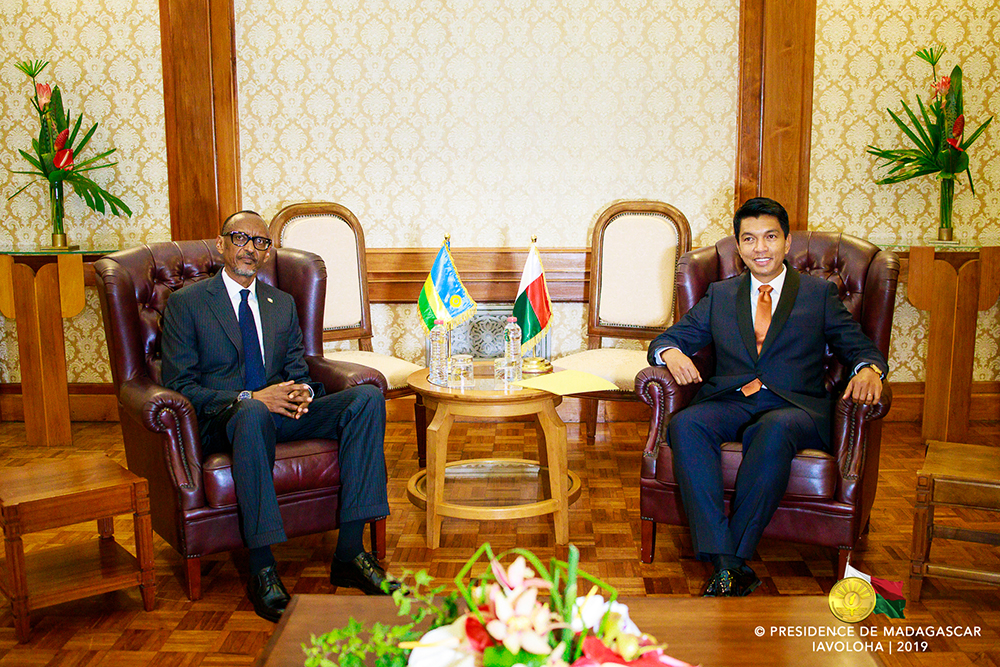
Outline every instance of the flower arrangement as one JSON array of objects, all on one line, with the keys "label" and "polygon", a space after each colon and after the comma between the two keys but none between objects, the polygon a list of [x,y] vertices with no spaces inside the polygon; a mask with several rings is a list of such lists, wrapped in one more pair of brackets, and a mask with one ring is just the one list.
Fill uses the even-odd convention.
[{"label": "flower arrangement", "polygon": [[961,67],[956,65],[949,76],[937,77],[936,66],[945,51],[944,47],[919,50],[916,55],[932,67],[931,98],[926,106],[918,95],[917,100],[920,113],[919,118],[906,103],[902,102],[903,109],[913,128],[909,127],[899,115],[888,110],[893,120],[916,148],[884,149],[869,145],[866,151],[884,161],[881,166],[886,170],[884,177],[877,180],[877,184],[891,184],[900,182],[923,175],[936,174],[941,183],[939,239],[951,240],[953,199],[955,180],[964,170],[974,196],[975,192],[970,169],[967,150],[992,122],[992,116],[965,138],[966,121],[963,104]]},{"label": "flower arrangement", "polygon": [[43,179],[49,187],[54,246],[65,245],[63,184],[68,182],[75,192],[83,198],[89,208],[99,213],[105,213],[108,208],[112,214],[131,216],[131,210],[123,201],[98,185],[86,173],[117,165],[111,161],[99,162],[115,152],[114,148],[80,161],[79,156],[87,146],[98,127],[97,122],[81,136],[82,114],[72,123],[71,112],[64,109],[61,90],[58,85],[38,83],[37,78],[50,62],[38,60],[17,63],[16,68],[32,79],[33,88],[32,105],[38,115],[40,128],[37,139],[32,140],[33,154],[19,148],[19,153],[31,166],[32,170],[12,170],[12,172],[36,177],[8,198],[14,198],[37,180]]},{"label": "flower arrangement", "polygon": [[[352,619],[348,626],[313,638],[312,647],[304,647],[307,667],[363,665],[371,653],[376,667],[603,667],[622,665],[637,667],[692,667],[687,663],[668,656],[654,638],[641,633],[629,617],[627,607],[615,601],[618,594],[612,587],[579,569],[579,551],[571,544],[567,561],[552,559],[547,567],[528,550],[514,549],[495,557],[488,543],[481,546],[454,579],[459,592],[442,596],[443,586],[430,588],[430,579],[425,572],[415,574],[415,587],[406,586],[393,594],[400,616],[410,616],[409,622],[394,626],[375,624],[367,629]],[[488,557],[489,567],[469,584],[465,580],[484,553]],[[589,582],[592,586],[586,595],[577,596],[578,581]],[[415,629],[430,618],[430,629],[420,636]],[[509,555],[517,556],[506,569],[500,560]],[[601,588],[608,594],[608,602],[596,592]],[[465,613],[460,612],[459,600],[464,601]]]}]

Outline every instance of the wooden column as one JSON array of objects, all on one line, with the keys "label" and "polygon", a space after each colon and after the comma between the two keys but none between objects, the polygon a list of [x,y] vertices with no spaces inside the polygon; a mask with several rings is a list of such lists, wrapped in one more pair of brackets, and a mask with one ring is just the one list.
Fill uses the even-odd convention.
[{"label": "wooden column", "polygon": [[981,248],[978,258],[954,264],[936,255],[933,247],[914,247],[910,249],[907,294],[912,306],[930,313],[930,327],[928,338],[922,431],[922,439],[961,442],[966,440],[970,410],[973,360],[975,348],[977,313],[992,306],[1000,294],[1000,247]]},{"label": "wooden column", "polygon": [[765,196],[781,202],[788,212],[792,229],[807,229],[814,54],[815,46],[815,0],[741,0],[739,100],[735,202],[737,206],[750,197]]},{"label": "wooden column", "polygon": [[237,85],[235,57],[234,14],[232,0],[160,0],[161,41],[163,69],[168,175],[172,238],[177,241],[215,237],[224,218],[241,208],[238,131]]}]

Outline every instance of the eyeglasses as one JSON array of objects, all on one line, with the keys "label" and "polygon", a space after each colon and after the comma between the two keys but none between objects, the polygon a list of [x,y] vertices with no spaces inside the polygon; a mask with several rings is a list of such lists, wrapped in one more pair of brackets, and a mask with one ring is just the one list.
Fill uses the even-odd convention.
[{"label": "eyeglasses", "polygon": [[239,231],[233,231],[222,236],[228,236],[233,244],[238,247],[244,247],[252,239],[254,248],[259,251],[265,251],[269,249],[272,244],[272,240],[266,237],[256,236],[251,237],[250,235]]}]

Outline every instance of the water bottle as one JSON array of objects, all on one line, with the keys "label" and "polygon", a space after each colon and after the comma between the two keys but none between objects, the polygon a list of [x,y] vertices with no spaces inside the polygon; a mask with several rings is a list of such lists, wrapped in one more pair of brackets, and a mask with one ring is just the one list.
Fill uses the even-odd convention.
[{"label": "water bottle", "polygon": [[429,381],[440,386],[447,386],[448,376],[448,363],[450,355],[450,331],[441,319],[436,319],[434,327],[430,330],[430,358]]},{"label": "water bottle", "polygon": [[504,356],[507,363],[517,368],[514,372],[517,380],[521,380],[521,329],[515,317],[512,316],[507,318],[507,323],[504,328]]}]

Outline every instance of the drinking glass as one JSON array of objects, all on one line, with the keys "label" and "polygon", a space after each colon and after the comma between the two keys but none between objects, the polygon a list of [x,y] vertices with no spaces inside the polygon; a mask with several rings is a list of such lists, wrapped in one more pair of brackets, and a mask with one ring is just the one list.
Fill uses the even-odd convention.
[{"label": "drinking glass", "polygon": [[448,386],[451,388],[472,388],[474,385],[473,360],[472,356],[467,354],[460,354],[451,356],[449,362],[449,375]]}]

